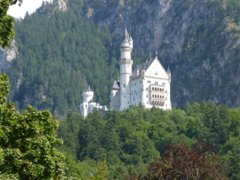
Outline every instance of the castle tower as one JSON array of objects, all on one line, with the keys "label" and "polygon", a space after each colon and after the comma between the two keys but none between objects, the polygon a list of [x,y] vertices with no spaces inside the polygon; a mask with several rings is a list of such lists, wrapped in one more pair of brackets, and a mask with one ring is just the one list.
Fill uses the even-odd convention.
[{"label": "castle tower", "polygon": [[94,94],[94,93],[89,86],[88,90],[87,90],[82,93],[83,101],[83,102],[87,102],[88,103],[93,100]]},{"label": "castle tower", "polygon": [[89,105],[91,102],[92,100],[93,102],[94,93],[90,88],[89,86],[88,90],[84,91],[82,94],[83,99],[83,103],[80,105],[80,109],[81,113],[82,114],[84,118],[88,115],[89,111]]},{"label": "castle tower", "polygon": [[126,27],[125,29],[125,36],[120,49],[121,53],[120,66],[120,110],[122,110],[127,109],[130,105],[131,104],[130,99],[131,101],[130,94],[130,77],[132,74],[132,68],[133,60],[131,59],[131,55],[133,47],[133,41],[131,37],[128,33]]}]

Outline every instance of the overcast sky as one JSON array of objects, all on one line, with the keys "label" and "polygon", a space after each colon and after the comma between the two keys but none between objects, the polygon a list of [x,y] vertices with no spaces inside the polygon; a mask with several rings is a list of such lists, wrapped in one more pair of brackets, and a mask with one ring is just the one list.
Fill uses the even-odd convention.
[{"label": "overcast sky", "polygon": [[11,6],[8,12],[8,14],[9,14],[17,18],[23,18],[25,15],[27,11],[30,14],[34,12],[37,8],[41,6],[43,1],[51,1],[49,0],[23,0],[23,2],[21,6],[17,5],[15,5]]}]

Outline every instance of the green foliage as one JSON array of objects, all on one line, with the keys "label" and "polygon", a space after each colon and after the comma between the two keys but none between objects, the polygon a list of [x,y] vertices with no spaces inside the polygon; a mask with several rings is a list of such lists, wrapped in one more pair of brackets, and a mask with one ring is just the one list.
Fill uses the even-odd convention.
[{"label": "green foliage", "polygon": [[147,131],[148,123],[142,119],[140,110],[134,110],[127,113],[112,113],[108,114],[105,118],[97,112],[96,112],[91,115],[84,121],[82,123],[80,127],[79,138],[80,149],[79,152],[79,158],[82,160],[87,157],[88,157],[97,161],[102,160],[106,160],[110,165],[110,177],[115,178],[124,177],[128,171],[135,173],[141,171],[144,164],[150,161],[151,159],[159,157],[159,152],[155,149],[154,144],[147,135]]},{"label": "green foliage", "polygon": [[[116,63],[108,62],[108,53],[106,48],[110,45],[111,39],[107,28],[98,29],[93,23],[84,20],[79,9],[79,1],[69,1],[70,9],[64,13],[54,11],[53,5],[49,4],[43,7],[39,11],[40,15],[35,14],[30,16],[26,16],[24,20],[16,24],[16,40],[19,53],[12,67],[11,77],[17,77],[22,78],[22,82],[18,88],[15,87],[17,83],[13,78],[14,94],[13,99],[19,102],[21,110],[30,104],[39,109],[48,109],[56,115],[61,116],[66,115],[70,111],[77,108],[82,100],[81,92],[89,85],[95,92],[96,100],[102,104],[108,104],[109,87],[113,77]],[[52,15],[46,16],[40,14],[49,13],[50,10]]]},{"label": "green foliage", "polygon": [[100,161],[97,163],[93,160],[87,159],[83,161],[78,161],[74,159],[75,158],[68,154],[66,154],[66,164],[65,164],[67,168],[63,177],[63,179],[79,179],[83,180],[96,179],[96,180],[101,179],[108,179],[108,167],[105,161]]},{"label": "green foliage", "polygon": [[0,1],[0,47],[4,47],[10,45],[11,42],[13,38],[14,34],[14,21],[13,17],[12,17],[8,15],[7,14],[8,9],[12,2],[12,0],[3,0],[5,1]]},{"label": "green foliage", "polygon": [[66,120],[61,120],[61,124],[58,130],[59,137],[65,140],[64,143],[65,144],[61,146],[61,149],[68,153],[74,155],[72,156],[76,156],[79,149],[78,136],[81,122],[83,121],[83,117],[81,116],[79,112],[75,111],[71,113],[70,113],[67,118]]},{"label": "green foliage", "polygon": [[63,142],[57,137],[56,131],[58,126],[56,121],[48,111],[39,111],[32,107],[28,107],[23,113],[17,111],[13,104],[6,102],[6,96],[9,89],[6,75],[0,75],[0,80],[1,90],[0,97],[1,101],[0,106],[0,174],[4,174],[2,176],[14,175],[20,179],[48,179],[53,177],[57,177],[62,174],[64,169],[63,164],[63,154],[55,148]]},{"label": "green foliage", "polygon": [[[105,161],[108,166],[109,179],[126,179],[129,173],[134,177],[147,173],[147,166],[156,159],[160,158],[160,153],[163,157],[166,151],[166,147],[170,144],[184,144],[190,146],[198,142],[203,142],[206,144],[210,144],[216,149],[216,158],[222,159],[226,174],[231,179],[238,179],[239,175],[239,151],[240,121],[240,108],[230,109],[226,106],[216,104],[212,102],[206,102],[201,104],[197,103],[192,104],[186,103],[186,110],[174,109],[171,111],[164,111],[154,108],[150,109],[146,109],[139,107],[133,107],[123,112],[109,112],[103,115],[98,112],[94,112],[88,116],[85,120],[76,112],[71,113],[65,121],[61,121],[59,135],[63,138],[66,143],[62,146],[77,159],[87,167],[93,162]],[[80,177],[85,171],[96,172],[96,166],[92,165],[93,169],[84,170],[82,166],[80,173],[72,173]],[[72,131],[74,135],[70,135]]]},{"label": "green foliage", "polygon": [[239,137],[230,137],[230,138],[226,143],[223,148],[221,154],[223,154],[223,159],[227,161],[227,165],[226,163],[227,169],[228,171],[227,172],[229,177],[231,177],[231,179],[239,179],[240,177],[240,142]]},{"label": "green foliage", "polygon": [[9,46],[12,41],[15,34],[14,29],[14,20],[12,16],[7,15],[7,12],[9,8],[9,6],[14,4],[19,3],[19,6],[22,2],[22,0],[1,0],[0,3],[0,47],[4,47]]},{"label": "green foliage", "polygon": [[4,75],[4,74],[0,76],[0,104],[4,104],[6,102],[8,93],[9,93],[9,86],[8,79],[7,75]]}]

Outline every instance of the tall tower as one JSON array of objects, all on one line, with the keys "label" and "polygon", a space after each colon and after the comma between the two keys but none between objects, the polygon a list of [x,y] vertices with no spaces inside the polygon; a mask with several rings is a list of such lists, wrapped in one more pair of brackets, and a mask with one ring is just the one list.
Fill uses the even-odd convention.
[{"label": "tall tower", "polygon": [[132,67],[133,61],[131,58],[131,54],[133,47],[133,41],[131,37],[128,33],[126,27],[125,29],[125,36],[120,48],[121,53],[120,66],[120,110],[122,110],[127,109],[130,105],[131,101],[130,94],[130,77],[132,74]]}]

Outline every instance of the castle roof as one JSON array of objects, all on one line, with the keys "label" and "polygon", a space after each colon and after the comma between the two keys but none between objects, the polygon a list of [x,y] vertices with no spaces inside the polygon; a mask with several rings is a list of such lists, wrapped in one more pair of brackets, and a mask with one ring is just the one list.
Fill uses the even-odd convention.
[{"label": "castle roof", "polygon": [[145,74],[146,71],[147,73],[148,69],[153,68],[152,65],[155,66],[157,65],[159,68],[159,70],[163,73],[160,73],[164,76],[163,77],[166,75],[167,75],[168,70],[166,73],[166,70],[165,70],[157,57],[157,56],[153,59],[151,58],[144,63],[143,63],[139,65],[137,65],[136,69],[133,70],[132,78],[135,78],[140,77]]},{"label": "castle roof", "polygon": [[135,78],[139,76],[144,72],[147,71],[145,70],[149,68],[148,67],[152,64],[153,60],[149,59],[151,60],[146,60],[146,62],[139,65],[137,65],[137,67],[133,70],[132,77],[132,78],[136,77]]}]

